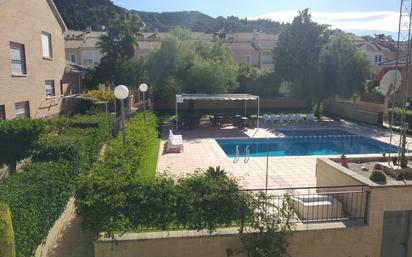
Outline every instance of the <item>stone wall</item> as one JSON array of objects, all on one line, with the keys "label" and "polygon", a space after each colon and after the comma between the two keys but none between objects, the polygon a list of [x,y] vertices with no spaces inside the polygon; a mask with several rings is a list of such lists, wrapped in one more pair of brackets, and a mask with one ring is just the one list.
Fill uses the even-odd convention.
[{"label": "stone wall", "polygon": [[50,253],[53,252],[55,246],[62,236],[65,229],[68,224],[72,218],[75,214],[75,198],[70,198],[66,207],[64,211],[49,231],[48,235],[43,244],[39,245],[35,253],[35,257],[46,257],[50,256]]},{"label": "stone wall", "polygon": [[359,108],[355,100],[355,103],[339,102],[334,100],[330,99],[325,102],[325,112],[347,119],[367,123],[375,125],[379,125],[379,112],[373,111],[367,111],[363,109],[367,108],[372,108],[372,107],[363,103],[361,104],[361,108]]}]

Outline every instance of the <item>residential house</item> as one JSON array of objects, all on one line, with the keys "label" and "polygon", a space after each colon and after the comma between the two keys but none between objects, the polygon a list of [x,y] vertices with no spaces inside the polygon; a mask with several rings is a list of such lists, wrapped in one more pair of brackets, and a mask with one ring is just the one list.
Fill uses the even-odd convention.
[{"label": "residential house", "polygon": [[99,40],[100,36],[106,32],[91,31],[89,28],[85,31],[77,31],[69,30],[65,33],[64,37],[65,41],[66,56],[66,60],[72,63],[84,66],[91,69],[100,64],[101,59],[103,55],[100,50],[96,48],[96,44]]},{"label": "residential house", "polygon": [[52,0],[2,0],[0,6],[0,119],[25,118],[31,117],[35,118],[47,116],[72,108],[75,101],[63,97],[71,81],[64,81],[64,77],[66,66],[63,34],[66,29],[65,24]]},{"label": "residential house", "polygon": [[[218,38],[222,39],[224,43],[231,51],[235,60],[239,63],[251,65],[258,67],[267,68],[273,67],[272,52],[276,41],[277,35],[258,32],[246,33],[213,33],[191,32],[192,40],[212,41]],[[101,52],[96,48],[96,44],[100,36],[106,32],[99,32],[87,30],[85,32],[79,31],[74,31],[70,30],[65,35],[66,59],[71,62],[92,68],[99,64],[102,56]],[[159,33],[156,29],[151,33],[144,32],[138,41],[139,48],[136,53],[137,58],[142,58],[152,51],[160,45],[160,40],[166,33]]]}]

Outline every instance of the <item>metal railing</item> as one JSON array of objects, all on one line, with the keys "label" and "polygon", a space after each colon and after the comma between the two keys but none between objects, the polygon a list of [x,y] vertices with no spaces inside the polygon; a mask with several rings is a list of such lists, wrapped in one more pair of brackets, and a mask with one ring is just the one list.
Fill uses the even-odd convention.
[{"label": "metal railing", "polygon": [[367,225],[367,213],[369,197],[369,187],[365,186],[353,185],[355,186],[310,187],[283,188],[275,189],[250,189],[245,191],[254,193],[258,193],[262,192],[267,194],[268,208],[273,209],[281,208],[285,201],[289,201],[294,213],[294,223],[301,223],[335,222],[342,221],[359,221]]}]

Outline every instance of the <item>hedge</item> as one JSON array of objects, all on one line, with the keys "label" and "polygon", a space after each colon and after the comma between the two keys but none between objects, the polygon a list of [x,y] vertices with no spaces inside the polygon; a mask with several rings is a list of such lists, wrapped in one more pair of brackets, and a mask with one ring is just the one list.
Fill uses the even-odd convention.
[{"label": "hedge", "polygon": [[200,230],[205,229],[212,231],[221,226],[229,226],[233,224],[243,224],[249,215],[250,211],[247,204],[249,199],[248,194],[241,192],[236,180],[227,176],[225,172],[219,169],[210,168],[205,172],[198,171],[194,176],[179,179],[177,183],[173,178],[166,176],[158,176],[150,180],[130,178],[124,173],[109,180],[99,174],[93,174],[82,181],[81,185],[77,191],[76,197],[78,214],[82,215],[84,227],[95,231],[104,231],[110,235],[115,231],[121,231],[145,229],[152,229],[183,228]]},{"label": "hedge", "polygon": [[29,157],[30,153],[35,143],[40,136],[45,133],[45,129],[46,125],[44,121],[39,119],[14,119],[10,120],[0,121],[0,164],[7,164],[9,169],[11,173],[15,173],[16,167],[17,162],[26,158]]},{"label": "hedge", "polygon": [[[397,107],[396,107],[389,110],[389,116],[390,118],[393,113],[394,122],[398,124],[393,124],[396,125],[400,125],[400,123],[403,111],[401,108]],[[405,120],[408,124],[409,125],[408,128],[411,129],[412,129],[412,110],[406,110],[405,113]]]},{"label": "hedge", "polygon": [[[9,204],[12,214],[13,225],[15,234],[16,256],[21,257],[32,256],[37,247],[46,237],[50,229],[63,211],[69,199],[73,194],[75,187],[75,183],[79,174],[88,170],[92,164],[91,160],[96,160],[101,147],[109,138],[112,129],[106,124],[111,124],[111,116],[98,114],[100,115],[85,117],[74,117],[74,120],[93,120],[92,125],[86,125],[82,128],[78,128],[77,123],[68,123],[59,129],[59,135],[49,135],[40,140],[41,144],[36,145],[32,158],[32,162],[23,167],[23,171],[15,176],[8,177],[0,182],[0,201]],[[101,120],[96,127],[96,120]],[[81,124],[88,124],[85,121]]]},{"label": "hedge", "polygon": [[16,256],[15,251],[15,247],[14,234],[9,206],[3,203],[0,203],[0,257],[14,257]]}]

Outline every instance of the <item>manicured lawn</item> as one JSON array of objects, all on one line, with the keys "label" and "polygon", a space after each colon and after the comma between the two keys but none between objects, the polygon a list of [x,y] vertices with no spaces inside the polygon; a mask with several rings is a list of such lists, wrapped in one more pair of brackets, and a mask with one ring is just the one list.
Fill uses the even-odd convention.
[{"label": "manicured lawn", "polygon": [[143,178],[152,178],[155,176],[156,172],[157,163],[158,155],[160,144],[160,138],[156,138],[152,143],[147,149],[146,155],[144,159],[142,160],[141,167],[142,174],[141,174]]}]

